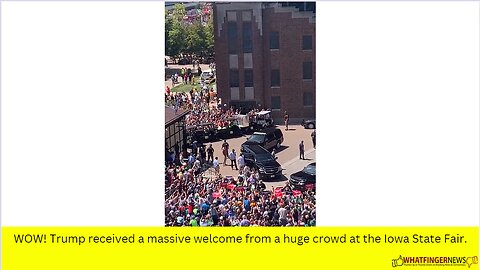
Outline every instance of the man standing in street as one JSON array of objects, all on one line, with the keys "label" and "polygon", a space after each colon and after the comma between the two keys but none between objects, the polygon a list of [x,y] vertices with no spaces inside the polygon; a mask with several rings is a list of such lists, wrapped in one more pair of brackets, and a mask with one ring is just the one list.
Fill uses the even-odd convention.
[{"label": "man standing in street", "polygon": [[236,159],[236,154],[234,149],[231,149],[233,150],[229,153],[229,157],[231,161],[231,166],[233,171],[233,165],[235,165],[235,169],[238,170]]},{"label": "man standing in street", "polygon": [[243,169],[245,165],[245,163],[244,158],[242,153],[241,153],[238,158],[238,165],[240,169],[240,171],[243,171]]},{"label": "man standing in street", "polygon": [[225,167],[228,156],[229,145],[225,139],[224,142],[222,145],[222,153],[224,156],[224,161],[223,163]]},{"label": "man standing in street", "polygon": [[284,129],[288,131],[288,128],[289,116],[287,112],[288,111],[285,111],[284,120],[286,129]]},{"label": "man standing in street", "polygon": [[311,135],[313,144],[314,149],[316,146],[316,130],[314,130]]},{"label": "man standing in street", "polygon": [[213,162],[213,167],[218,175],[219,173],[219,164],[218,157],[215,157],[215,160]]},{"label": "man standing in street", "polygon": [[305,159],[304,154],[304,144],[303,139],[299,145],[300,157],[300,159]]},{"label": "man standing in street", "polygon": [[211,143],[207,149],[207,162],[210,162],[210,159],[213,163],[213,161],[214,150]]}]

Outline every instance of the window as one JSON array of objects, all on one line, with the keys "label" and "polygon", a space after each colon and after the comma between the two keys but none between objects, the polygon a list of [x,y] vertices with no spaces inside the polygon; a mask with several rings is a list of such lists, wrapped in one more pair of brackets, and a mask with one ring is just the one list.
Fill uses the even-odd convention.
[{"label": "window", "polygon": [[306,5],[305,10],[308,11],[312,11],[314,14],[316,11],[316,2],[306,2]]},{"label": "window", "polygon": [[236,22],[228,22],[228,50],[229,54],[236,54],[237,52],[237,26]]},{"label": "window", "polygon": [[303,62],[303,79],[306,80],[311,80],[312,78],[312,72],[313,74],[312,66],[312,62]]},{"label": "window", "polygon": [[308,36],[303,36],[302,46],[302,50],[312,50],[312,36],[310,35],[306,35]]},{"label": "window", "polygon": [[271,99],[271,109],[273,110],[277,109],[275,110],[280,110],[280,102],[281,104],[280,100],[280,96],[272,96]]},{"label": "window", "polygon": [[232,70],[234,69],[230,70],[229,79],[230,88],[231,87],[239,87],[239,75],[238,70]]},{"label": "window", "polygon": [[252,51],[252,26],[251,22],[244,22],[243,25],[243,52],[246,53],[251,53]]},{"label": "window", "polygon": [[273,31],[274,32],[270,32],[270,49],[279,49],[279,32]]},{"label": "window", "polygon": [[304,92],[303,95],[303,105],[306,106],[313,106],[313,93],[311,92]]},{"label": "window", "polygon": [[244,80],[245,87],[253,87],[253,70],[251,69],[245,69],[244,72],[244,76],[245,82]]},{"label": "window", "polygon": [[278,69],[274,69],[276,70],[271,70],[271,87],[279,87],[280,85],[280,73]]}]

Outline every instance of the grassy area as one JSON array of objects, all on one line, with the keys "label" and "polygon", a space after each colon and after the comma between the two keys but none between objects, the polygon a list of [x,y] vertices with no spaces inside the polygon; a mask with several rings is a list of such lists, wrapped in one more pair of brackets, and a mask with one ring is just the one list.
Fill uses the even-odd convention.
[{"label": "grassy area", "polygon": [[171,89],[172,92],[188,92],[194,87],[198,90],[202,89],[201,88],[201,86],[199,83],[199,79],[198,77],[194,77],[193,81],[194,81],[193,85],[191,84],[183,84],[183,82],[181,82]]},{"label": "grassy area", "polygon": [[[172,92],[189,92],[194,86],[197,90],[201,90],[201,86],[199,82],[199,77],[195,77],[194,80],[194,84],[185,84],[181,83],[176,85],[176,86],[171,89]],[[212,87],[216,84],[214,83],[213,83],[208,86],[211,87]]]}]

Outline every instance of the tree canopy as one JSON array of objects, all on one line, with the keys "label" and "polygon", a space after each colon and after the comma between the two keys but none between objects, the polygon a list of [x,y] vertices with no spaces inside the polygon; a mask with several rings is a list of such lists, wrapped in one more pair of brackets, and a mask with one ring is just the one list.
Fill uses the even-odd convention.
[{"label": "tree canopy", "polygon": [[165,15],[165,42],[166,54],[172,57],[186,56],[195,57],[203,57],[213,55],[214,50],[213,19],[211,15],[211,11],[207,14],[204,13],[202,8],[191,10],[187,12],[184,5],[178,2],[170,12],[167,11]]}]

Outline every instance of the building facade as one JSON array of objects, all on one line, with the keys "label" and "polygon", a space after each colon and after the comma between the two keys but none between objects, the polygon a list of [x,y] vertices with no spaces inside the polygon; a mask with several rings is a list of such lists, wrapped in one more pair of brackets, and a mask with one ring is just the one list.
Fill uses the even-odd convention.
[{"label": "building facade", "polygon": [[291,120],[311,119],[315,117],[315,2],[273,2],[259,3],[234,2],[224,3],[216,2],[214,6],[215,57],[217,76],[217,93],[225,105],[248,110],[255,107],[273,110],[273,118],[280,119],[287,110]]}]

